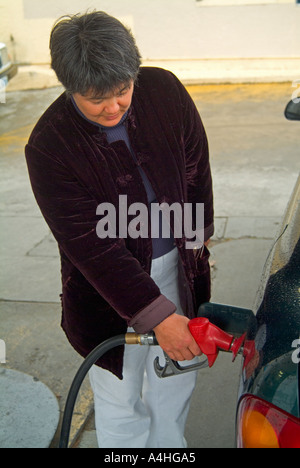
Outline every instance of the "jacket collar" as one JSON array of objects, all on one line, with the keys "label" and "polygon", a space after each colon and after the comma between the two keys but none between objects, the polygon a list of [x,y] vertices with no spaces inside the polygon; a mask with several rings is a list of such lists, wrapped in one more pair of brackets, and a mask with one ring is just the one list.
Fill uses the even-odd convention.
[{"label": "jacket collar", "polygon": [[[66,107],[69,112],[74,119],[92,135],[99,134],[99,130],[103,133],[102,126],[86,118],[82,112],[80,111],[72,97],[69,97],[65,92]],[[127,112],[126,122],[127,126],[133,130],[137,129],[136,128],[134,108],[133,102]]]}]

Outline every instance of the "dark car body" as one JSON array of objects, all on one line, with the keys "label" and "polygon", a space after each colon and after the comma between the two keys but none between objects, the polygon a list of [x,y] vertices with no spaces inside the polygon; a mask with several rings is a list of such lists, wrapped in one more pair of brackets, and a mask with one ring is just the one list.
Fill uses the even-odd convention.
[{"label": "dark car body", "polygon": [[4,83],[4,85],[6,85],[10,79],[14,77],[17,73],[17,65],[12,62],[8,53],[7,48],[5,44],[0,42],[0,78]]},{"label": "dark car body", "polygon": [[[205,315],[210,321],[224,330],[236,336],[246,332],[243,355],[243,366],[240,383],[236,420],[236,432],[237,448],[300,448],[300,385],[299,381],[300,367],[300,175],[286,210],[283,221],[267,259],[253,311],[219,304],[205,304],[199,312],[201,316]],[[291,120],[300,120],[300,102],[290,102],[284,115]]]}]

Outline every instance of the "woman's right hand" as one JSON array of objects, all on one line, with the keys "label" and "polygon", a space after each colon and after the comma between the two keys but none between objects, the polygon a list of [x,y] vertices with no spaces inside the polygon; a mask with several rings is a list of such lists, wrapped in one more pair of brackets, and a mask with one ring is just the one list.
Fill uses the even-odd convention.
[{"label": "woman's right hand", "polygon": [[201,350],[194,339],[188,328],[189,318],[174,313],[168,317],[155,327],[154,330],[157,340],[160,346],[172,360],[178,361],[191,360],[196,356],[200,356],[202,354]]}]

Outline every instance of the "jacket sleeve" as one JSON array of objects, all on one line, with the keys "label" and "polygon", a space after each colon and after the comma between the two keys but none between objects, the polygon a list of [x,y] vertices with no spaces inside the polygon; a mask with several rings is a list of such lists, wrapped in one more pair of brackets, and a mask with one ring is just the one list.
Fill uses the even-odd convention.
[{"label": "jacket sleeve", "polygon": [[175,305],[161,294],[159,289],[148,273],[144,271],[139,262],[126,247],[124,240],[119,238],[113,239],[100,239],[96,233],[96,227],[99,220],[96,214],[97,202],[89,192],[87,187],[83,187],[77,179],[61,161],[39,149],[33,142],[29,142],[25,149],[27,164],[31,183],[34,194],[41,211],[60,247],[72,263],[96,290],[130,326],[134,327],[137,332],[142,333],[148,332],[176,310]]},{"label": "jacket sleeve", "polygon": [[208,240],[214,233],[213,189],[211,171],[209,157],[209,150],[207,136],[200,116],[196,106],[185,88],[182,85],[181,92],[184,112],[183,114],[184,136],[185,152],[186,170],[187,192],[188,202],[193,204],[193,209],[197,203],[204,203],[204,240]]}]

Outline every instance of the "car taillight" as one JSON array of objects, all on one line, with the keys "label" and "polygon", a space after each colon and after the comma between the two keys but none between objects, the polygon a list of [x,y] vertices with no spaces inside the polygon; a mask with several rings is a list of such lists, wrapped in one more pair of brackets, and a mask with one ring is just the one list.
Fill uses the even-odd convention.
[{"label": "car taillight", "polygon": [[257,397],[250,395],[245,395],[240,403],[237,418],[237,444],[238,448],[300,448],[300,419],[297,418],[285,412],[271,404]]}]

